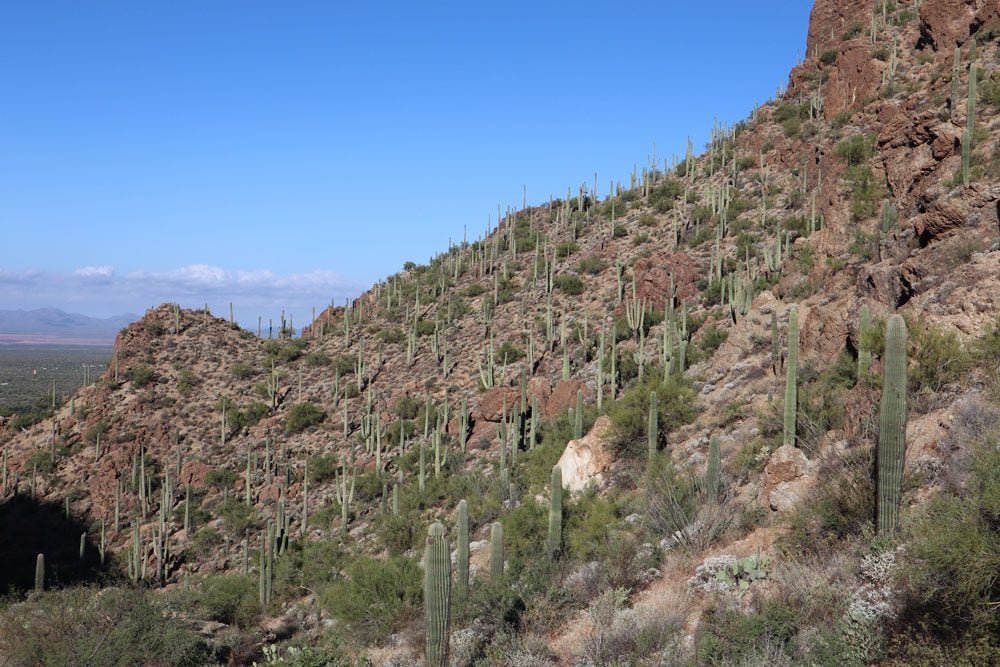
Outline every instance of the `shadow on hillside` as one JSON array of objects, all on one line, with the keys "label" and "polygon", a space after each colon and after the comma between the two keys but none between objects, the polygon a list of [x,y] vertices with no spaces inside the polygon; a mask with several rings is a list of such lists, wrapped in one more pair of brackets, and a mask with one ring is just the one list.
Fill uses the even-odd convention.
[{"label": "shadow on hillside", "polygon": [[0,593],[25,591],[33,587],[37,554],[43,553],[45,557],[45,587],[49,589],[76,583],[92,582],[97,579],[104,568],[100,565],[99,550],[89,534],[85,543],[84,558],[80,559],[80,537],[88,527],[72,515],[67,520],[63,507],[53,503],[42,502],[23,495],[17,495],[0,502],[0,561],[4,562],[0,570]]}]

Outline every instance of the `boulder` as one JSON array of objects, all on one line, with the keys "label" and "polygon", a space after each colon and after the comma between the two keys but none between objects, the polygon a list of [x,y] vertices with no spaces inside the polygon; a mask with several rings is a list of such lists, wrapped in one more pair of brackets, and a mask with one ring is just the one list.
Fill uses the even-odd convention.
[{"label": "boulder", "polygon": [[557,464],[561,468],[563,483],[571,492],[581,491],[591,484],[600,487],[605,481],[605,474],[614,459],[607,445],[607,439],[612,427],[611,419],[606,416],[602,416],[597,419],[589,433],[582,438],[569,441]]}]

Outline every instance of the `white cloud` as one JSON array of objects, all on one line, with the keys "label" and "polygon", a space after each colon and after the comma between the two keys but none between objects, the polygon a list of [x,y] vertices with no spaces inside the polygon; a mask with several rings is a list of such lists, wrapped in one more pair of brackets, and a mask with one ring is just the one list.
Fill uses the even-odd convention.
[{"label": "white cloud", "polygon": [[239,318],[256,321],[258,314],[266,319],[283,311],[297,313],[296,323],[307,320],[312,308],[319,310],[332,302],[341,303],[348,297],[358,296],[364,286],[333,271],[317,270],[280,275],[269,269],[249,269],[229,270],[209,264],[192,264],[167,271],[134,271],[122,274],[110,266],[85,266],[68,273],[30,271],[13,271],[0,268],[0,308],[14,307],[33,308],[48,306],[77,309],[88,314],[103,315],[129,311],[141,312],[147,307],[164,302],[179,302],[185,307],[200,307],[207,302],[214,311],[228,310],[228,303],[233,302]]},{"label": "white cloud", "polygon": [[73,275],[83,279],[94,280],[107,281],[111,279],[115,276],[115,269],[110,266],[105,265],[101,266],[88,266],[79,268],[74,271]]}]

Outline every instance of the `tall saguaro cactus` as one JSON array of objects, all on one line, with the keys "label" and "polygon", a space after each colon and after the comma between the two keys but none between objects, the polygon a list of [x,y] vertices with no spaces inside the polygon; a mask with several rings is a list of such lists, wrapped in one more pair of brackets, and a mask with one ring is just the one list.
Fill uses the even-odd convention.
[{"label": "tall saguaro cactus", "polygon": [[796,442],[797,381],[798,329],[797,306],[792,305],[789,312],[788,347],[786,370],[786,383],[784,401],[784,421],[783,444],[794,446]]},{"label": "tall saguaro cactus", "polygon": [[721,469],[721,459],[720,446],[718,436],[713,434],[710,439],[709,453],[706,480],[706,487],[712,501],[718,500],[720,487]]},{"label": "tall saguaro cactus", "polygon": [[45,566],[43,553],[39,553],[36,558],[36,563],[34,583],[34,591],[39,592],[44,591]]},{"label": "tall saguaro cactus", "polygon": [[490,540],[490,565],[491,579],[494,583],[499,581],[503,578],[504,565],[503,542],[503,526],[498,522],[494,522],[491,527]]},{"label": "tall saguaro cactus", "polygon": [[425,551],[425,569],[424,592],[426,629],[425,650],[425,664],[429,667],[448,667],[449,644],[451,568],[450,553],[444,527],[440,522],[436,522],[429,528]]},{"label": "tall saguaro cactus", "polygon": [[468,508],[466,500],[462,499],[458,505],[457,518],[457,537],[456,584],[457,592],[460,597],[467,593],[469,580],[469,561],[470,557]]},{"label": "tall saguaro cactus", "polygon": [[907,336],[906,324],[901,316],[893,314],[886,326],[883,387],[880,405],[878,446],[877,453],[878,479],[877,498],[877,530],[880,535],[892,533],[897,526],[905,453],[905,435],[907,419],[907,356],[906,352]]},{"label": "tall saguaro cactus", "polygon": [[562,523],[562,475],[560,465],[555,465],[552,470],[551,477],[551,490],[548,535],[548,551],[550,558],[554,559],[561,549]]},{"label": "tall saguaro cactus", "polygon": [[649,394],[647,434],[647,442],[649,458],[651,461],[657,452],[658,438],[658,400],[656,392],[654,391]]}]

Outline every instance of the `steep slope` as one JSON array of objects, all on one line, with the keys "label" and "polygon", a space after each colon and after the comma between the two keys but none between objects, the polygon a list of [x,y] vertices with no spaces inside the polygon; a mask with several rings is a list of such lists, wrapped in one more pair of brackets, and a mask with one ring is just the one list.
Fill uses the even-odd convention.
[{"label": "steep slope", "polygon": [[[656,158],[603,199],[596,183],[542,205],[509,212],[485,238],[448,249],[427,266],[409,266],[344,307],[326,309],[297,337],[262,338],[207,313],[161,306],[128,327],[116,340],[115,360],[99,383],[79,391],[53,418],[21,433],[3,433],[5,490],[70,505],[129,572],[153,586],[256,569],[258,557],[284,528],[291,550],[277,560],[274,602],[261,593],[273,632],[319,640],[321,608],[345,650],[397,661],[421,654],[419,623],[402,611],[372,632],[330,600],[361,577],[349,560],[415,558],[432,519],[447,520],[462,497],[472,505],[473,569],[488,570],[486,540],[493,520],[505,524],[513,601],[484,585],[480,606],[455,612],[471,654],[495,664],[601,661],[623,651],[651,664],[673,653],[704,662],[747,657],[722,645],[738,627],[734,610],[776,623],[775,599],[798,599],[796,629],[764,635],[777,644],[753,648],[759,661],[820,660],[824,626],[847,616],[853,595],[890,584],[869,574],[875,560],[905,557],[870,536],[876,495],[870,479],[883,362],[879,335],[858,331],[864,304],[879,328],[893,312],[906,315],[911,335],[911,395],[902,508],[907,523],[933,495],[949,492],[976,444],[968,440],[970,412],[995,415],[995,349],[985,345],[1000,312],[1000,143],[999,6],[985,0],[886,3],[818,0],[812,12],[805,61],[791,72],[787,90],[734,128],[717,128],[705,153],[671,166]],[[570,504],[564,559],[546,567],[539,542],[549,472],[570,435],[583,435],[601,411],[611,413],[611,435],[590,438],[607,454],[598,496],[583,494]],[[885,613],[859,626],[890,641],[850,648],[855,660],[909,660],[906,635]],[[792,442],[783,442],[787,328],[793,304],[798,326],[797,422]],[[729,587],[706,558],[744,557],[770,554],[768,581]],[[302,561],[327,542],[340,550],[328,579],[309,580]],[[650,390],[660,394],[659,453],[646,463],[645,422]],[[724,494],[707,501],[699,481],[709,474],[712,435],[718,436]],[[819,610],[800,601],[819,591],[837,598]],[[629,625],[648,631],[646,644],[622,630]],[[917,614],[896,593],[895,614]],[[631,603],[607,593],[621,587],[633,590]],[[550,654],[533,644],[542,637],[558,648]],[[860,349],[875,356],[859,366]]]}]

